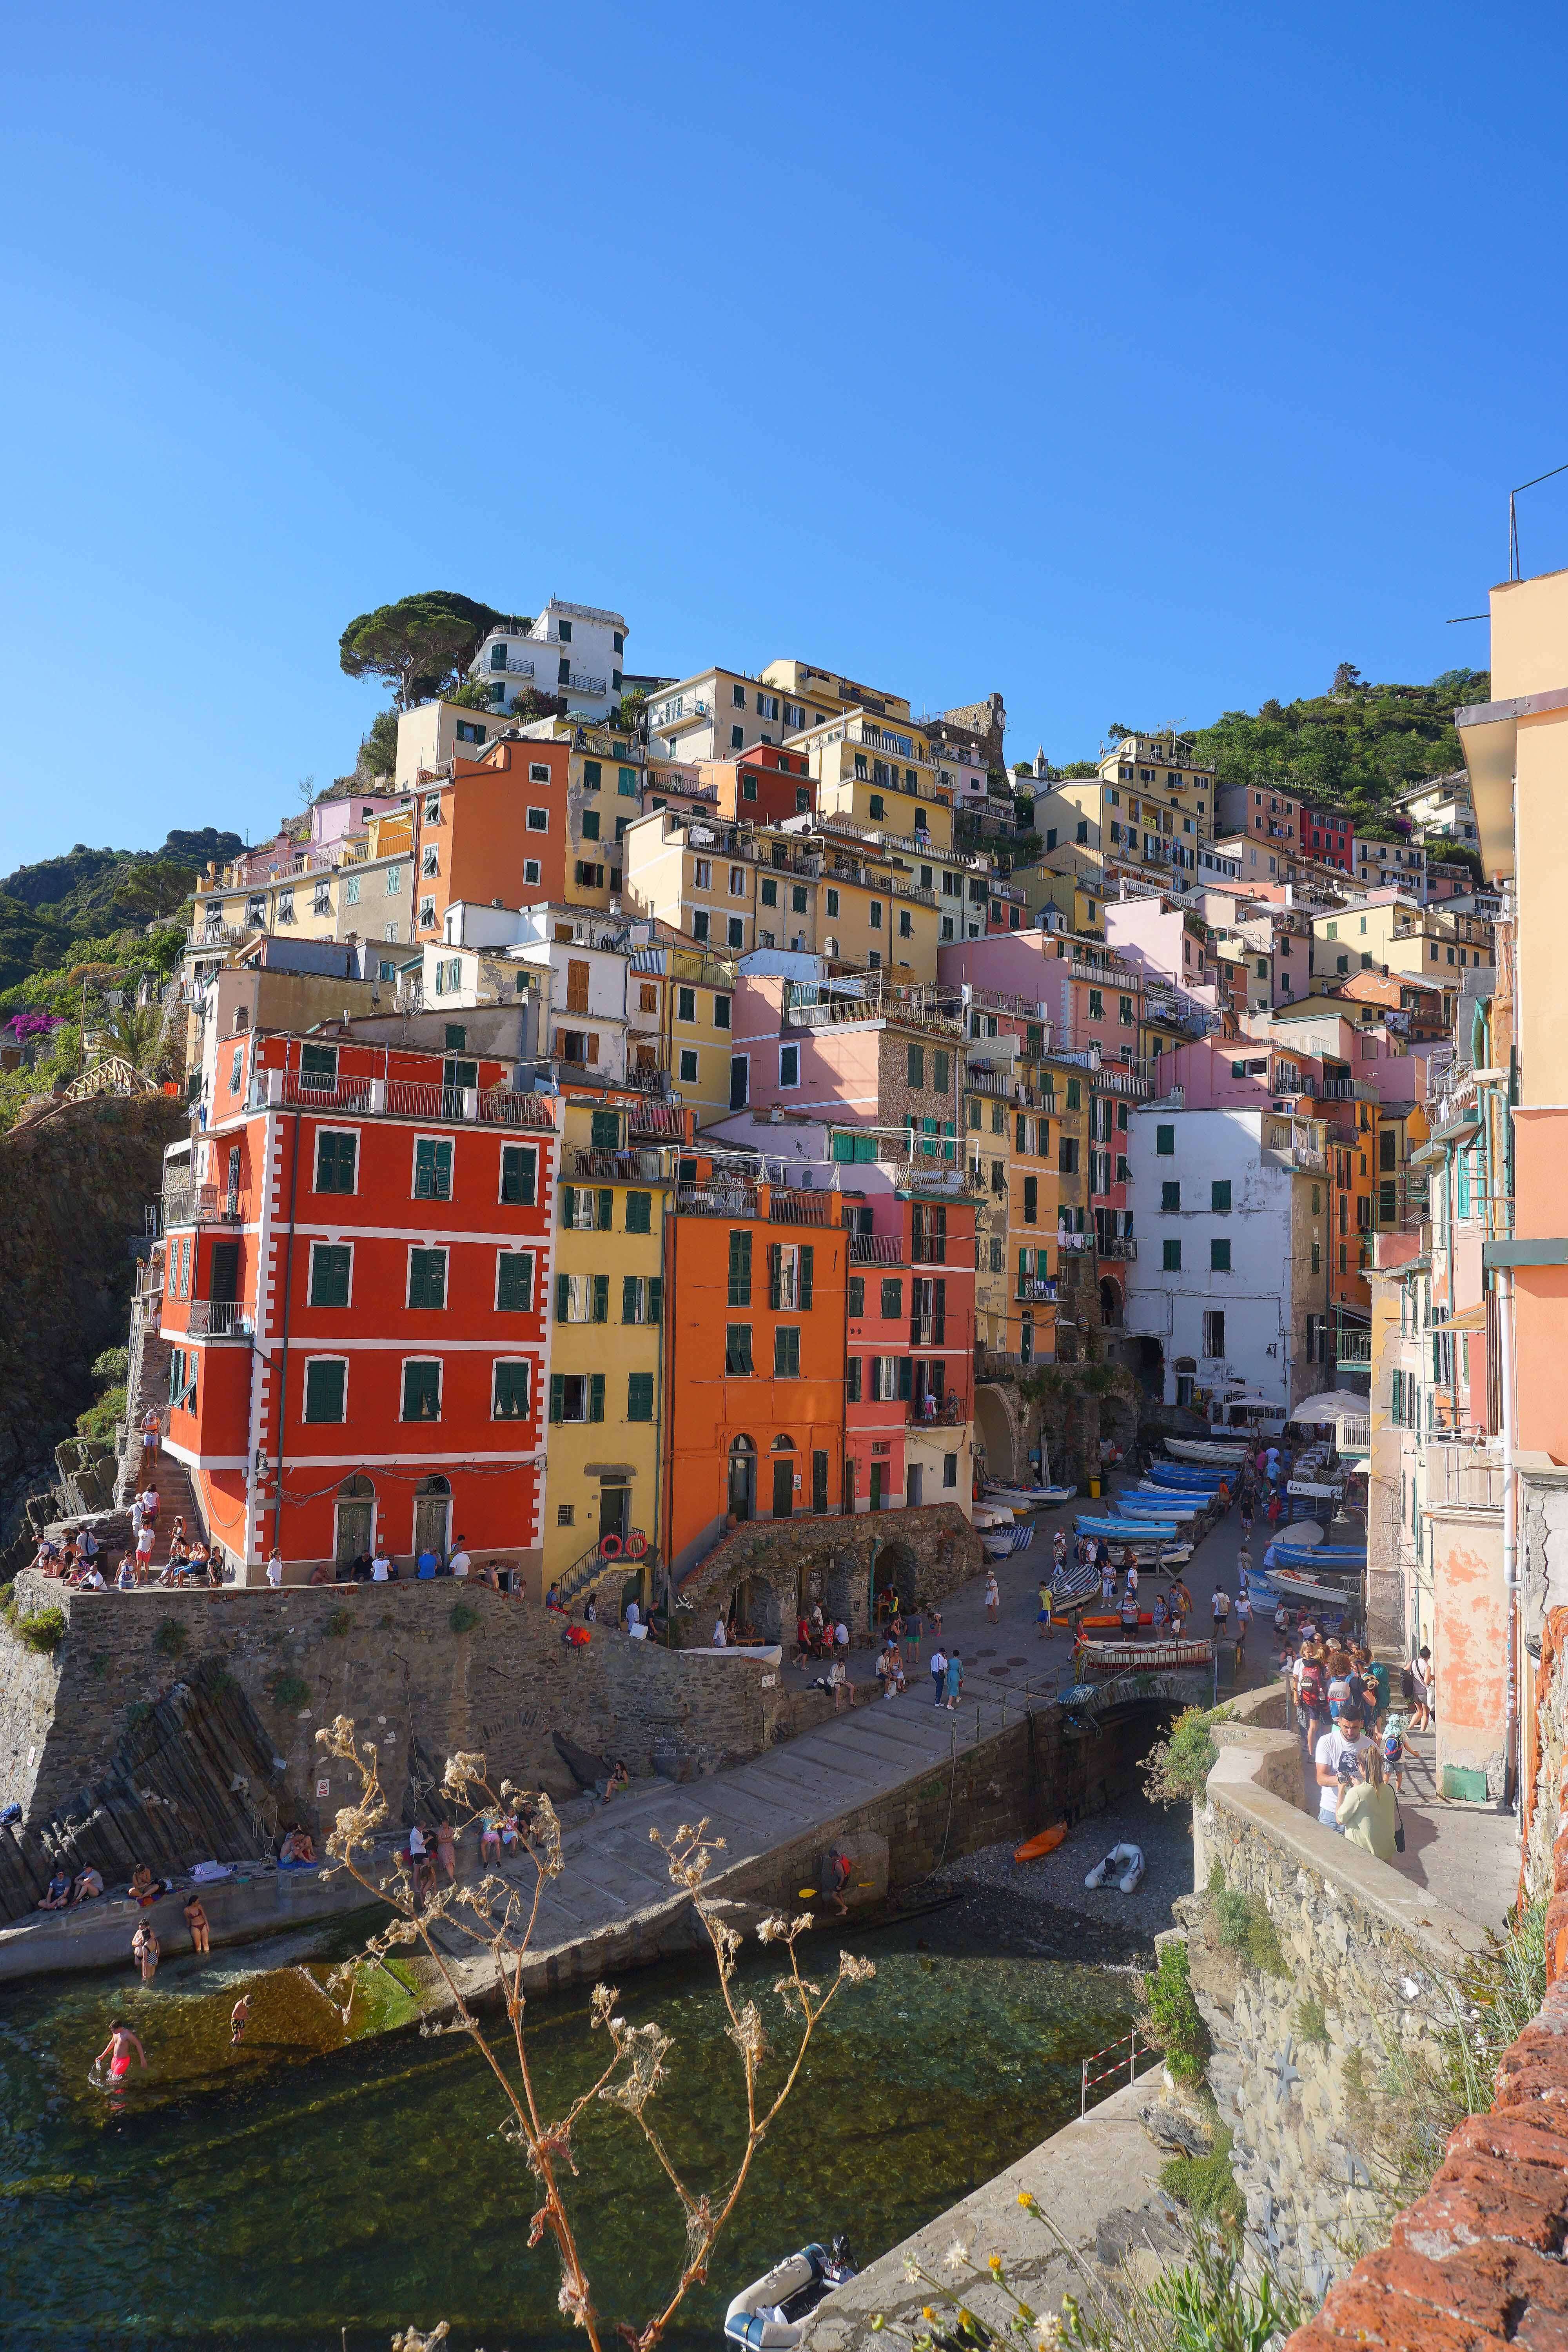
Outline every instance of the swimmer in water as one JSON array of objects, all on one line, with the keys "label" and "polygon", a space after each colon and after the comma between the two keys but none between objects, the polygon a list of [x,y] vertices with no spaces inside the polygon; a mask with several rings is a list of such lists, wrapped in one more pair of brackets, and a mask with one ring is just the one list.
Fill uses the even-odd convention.
[{"label": "swimmer in water", "polygon": [[111,2026],[110,2039],[93,2063],[100,2069],[108,2061],[110,2079],[115,2082],[122,2080],[130,2072],[133,2049],[143,2071],[147,2063],[144,2050],[138,2037],[127,2024],[117,2021]]},{"label": "swimmer in water", "polygon": [[248,1996],[242,1996],[236,2003],[231,2013],[231,2045],[237,2045],[243,2039],[248,2023],[250,2004]]}]

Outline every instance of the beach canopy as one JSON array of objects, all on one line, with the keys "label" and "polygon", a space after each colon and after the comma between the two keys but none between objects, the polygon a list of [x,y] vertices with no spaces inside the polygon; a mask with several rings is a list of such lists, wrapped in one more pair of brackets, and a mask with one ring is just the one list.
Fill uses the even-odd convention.
[{"label": "beach canopy", "polygon": [[1305,1424],[1333,1423],[1346,1418],[1367,1419],[1370,1410],[1369,1397],[1346,1390],[1336,1390],[1315,1394],[1291,1409],[1289,1420]]}]

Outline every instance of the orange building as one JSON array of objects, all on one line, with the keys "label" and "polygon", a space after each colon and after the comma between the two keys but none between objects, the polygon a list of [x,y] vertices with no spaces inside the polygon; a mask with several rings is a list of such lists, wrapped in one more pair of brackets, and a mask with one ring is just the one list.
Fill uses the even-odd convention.
[{"label": "orange building", "polygon": [[776,1519],[837,1510],[843,1495],[847,1245],[839,1193],[805,1193],[753,1181],[739,1168],[699,1154],[683,1159],[665,1223],[666,1360],[661,1549],[678,1580],[724,1530],[728,1520]]},{"label": "orange building", "polygon": [[773,824],[816,810],[817,784],[805,755],[776,745],[758,743],[739,759],[727,761],[698,761],[693,764],[702,791],[712,794],[718,812],[733,820]]},{"label": "orange building", "polygon": [[478,760],[454,759],[450,777],[422,781],[414,807],[415,941],[439,939],[447,905],[465,900],[484,905],[497,899],[511,908],[539,900],[566,902],[572,859],[567,816],[571,745],[566,741],[499,740]]}]

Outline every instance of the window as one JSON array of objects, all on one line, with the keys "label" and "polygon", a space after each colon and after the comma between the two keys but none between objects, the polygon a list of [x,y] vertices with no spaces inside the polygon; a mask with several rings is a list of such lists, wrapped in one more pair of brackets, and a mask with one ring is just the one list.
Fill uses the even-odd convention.
[{"label": "window", "polygon": [[617,792],[618,796],[636,796],[638,790],[637,773],[634,768],[623,766],[618,769]]},{"label": "window", "polygon": [[602,765],[598,761],[584,760],[582,772],[582,787],[584,793],[598,793],[602,781]]},{"label": "window", "polygon": [[651,1192],[638,1191],[629,1191],[626,1195],[626,1231],[629,1234],[648,1234],[651,1230]]},{"label": "window", "polygon": [[621,1321],[630,1325],[657,1325],[661,1319],[662,1299],[662,1278],[623,1276]]},{"label": "window", "polygon": [[582,839],[595,842],[600,839],[600,818],[598,810],[588,809],[582,814]]},{"label": "window", "polygon": [[438,1360],[411,1360],[405,1362],[403,1371],[402,1419],[405,1422],[432,1421],[440,1418],[441,1364]]},{"label": "window", "polygon": [[900,1319],[903,1312],[903,1291],[901,1279],[884,1279],[880,1283],[880,1313],[885,1319]]},{"label": "window", "polygon": [[553,1423],[602,1423],[604,1419],[605,1374],[595,1373],[588,1376],[552,1374],[551,1378],[550,1420]]},{"label": "window", "polygon": [[847,1402],[860,1402],[862,1397],[862,1360],[857,1356],[847,1358],[846,1363],[846,1397]]},{"label": "window", "polygon": [[911,1088],[924,1089],[924,1057],[923,1047],[917,1044],[910,1044],[907,1048],[907,1083]]},{"label": "window", "polygon": [[745,741],[744,729],[742,725],[737,724],[731,727],[731,749],[737,751],[744,749]]},{"label": "window", "polygon": [[780,1048],[779,1084],[781,1088],[794,1088],[799,1084],[799,1045],[788,1045]]},{"label": "window", "polygon": [[1173,1156],[1175,1148],[1175,1129],[1173,1125],[1161,1124],[1156,1129],[1156,1156]]},{"label": "window", "polygon": [[1179,1213],[1181,1207],[1181,1187],[1179,1181],[1165,1181],[1162,1188],[1162,1213]]},{"label": "window", "polygon": [[303,1417],[306,1422],[342,1423],[346,1419],[346,1361],[342,1359],[307,1359],[305,1369]]},{"label": "window", "polygon": [[499,1360],[494,1364],[492,1399],[492,1419],[527,1420],[530,1413],[530,1367],[527,1361]]},{"label": "window", "polygon": [[1179,1238],[1167,1238],[1163,1244],[1163,1271],[1180,1271],[1182,1263],[1182,1245]]},{"label": "window", "polygon": [[798,1378],[800,1371],[800,1328],[794,1326],[780,1326],[775,1328],[773,1374],[775,1378]]},{"label": "window", "polygon": [[1027,1224],[1037,1223],[1037,1206],[1038,1179],[1033,1175],[1026,1175],[1023,1181],[1023,1201],[1022,1211],[1023,1222]]},{"label": "window", "polygon": [[679,1077],[682,1083],[694,1084],[699,1080],[699,1056],[696,1049],[681,1048],[679,1054]]},{"label": "window", "polygon": [[727,945],[732,949],[738,949],[743,946],[744,937],[744,928],[743,918],[731,916],[727,922]]},{"label": "window", "polygon": [[1222,1359],[1226,1353],[1226,1319],[1224,1310],[1209,1310],[1205,1312],[1203,1322],[1203,1352],[1209,1359]]},{"label": "window", "polygon": [[497,1265],[496,1308],[501,1311],[526,1311],[531,1308],[533,1258],[531,1253],[501,1251],[498,1253]]},{"label": "window", "polygon": [[840,912],[840,895],[837,889],[830,887],[826,894],[827,917],[831,919],[838,919]]},{"label": "window", "polygon": [[695,909],[692,915],[692,935],[695,941],[707,942],[710,936],[710,917],[708,911],[701,909]]},{"label": "window", "polygon": [[440,1248],[410,1247],[409,1254],[406,1304],[410,1308],[442,1309],[446,1304],[447,1251]]},{"label": "window", "polygon": [[749,801],[755,801],[758,796],[758,777],[754,772],[745,772],[742,777],[742,797]]},{"label": "window", "polygon": [[449,1139],[417,1139],[416,1146],[414,1198],[448,1200],[452,1197],[453,1143]]},{"label": "window", "polygon": [[732,707],[743,710],[746,707],[746,690],[743,685],[734,684],[731,689]]},{"label": "window", "polygon": [[1314,1274],[1321,1272],[1321,1255],[1320,1244],[1316,1242],[1312,1242],[1310,1248],[1310,1271]]},{"label": "window", "polygon": [[776,908],[778,901],[778,887],[776,879],[765,877],[760,883],[760,903],[764,907]]},{"label": "window", "polygon": [[351,1245],[312,1243],[310,1254],[309,1304],[313,1307],[335,1307],[349,1306],[353,1254]]},{"label": "window", "polygon": [[1079,1169],[1079,1139],[1063,1135],[1058,1138],[1058,1169],[1061,1173],[1076,1174]]},{"label": "window", "polygon": [[543,808],[530,806],[527,812],[527,827],[529,831],[542,833],[548,831],[549,818],[549,812]]},{"label": "window", "polygon": [[847,1277],[847,1315],[852,1319],[863,1318],[865,1311],[865,1277],[857,1276]]},{"label": "window", "polygon": [[436,877],[438,874],[438,845],[431,844],[425,846],[421,853],[421,876],[426,878]]},{"label": "window", "polygon": [[1098,989],[1091,988],[1089,992],[1089,1016],[1091,1020],[1103,1020],[1104,1016],[1103,992]]},{"label": "window", "polygon": [[729,1030],[731,1026],[731,1001],[727,995],[714,994],[712,1025],[717,1029]]},{"label": "window", "polygon": [[356,1189],[357,1132],[319,1129],[317,1135],[315,1192],[353,1194]]},{"label": "window", "polygon": [[599,889],[604,884],[604,869],[603,865],[579,859],[574,865],[575,879],[579,887]]},{"label": "window", "polygon": [[533,1149],[511,1145],[502,1145],[500,1154],[500,1200],[504,1204],[532,1205],[536,1195],[536,1153]]},{"label": "window", "polygon": [[650,1371],[628,1374],[627,1412],[626,1417],[629,1422],[651,1422],[654,1417],[654,1376]]},{"label": "window", "polygon": [[726,1377],[752,1376],[753,1369],[752,1352],[752,1326],[743,1324],[727,1325],[724,1370]]},{"label": "window", "polygon": [[882,927],[883,909],[880,900],[871,900],[869,907],[868,915],[869,928],[879,930]]},{"label": "window", "polygon": [[899,936],[903,939],[911,939],[913,935],[912,921],[910,911],[901,907],[899,910],[898,930]]},{"label": "window", "polygon": [[1210,1244],[1210,1271],[1231,1271],[1231,1243],[1229,1237],[1212,1239]]},{"label": "window", "polygon": [[729,1239],[729,1262],[728,1303],[731,1306],[750,1307],[751,1302],[752,1253],[752,1235],[747,1230],[731,1230]]},{"label": "window", "polygon": [[885,801],[881,795],[874,793],[869,796],[868,806],[869,815],[874,819],[882,819],[885,815]]}]

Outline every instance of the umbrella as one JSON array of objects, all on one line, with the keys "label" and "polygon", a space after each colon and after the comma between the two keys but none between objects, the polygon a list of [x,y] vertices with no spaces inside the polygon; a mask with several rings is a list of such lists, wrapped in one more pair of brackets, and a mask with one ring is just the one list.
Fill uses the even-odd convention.
[{"label": "umbrella", "polygon": [[1369,1398],[1365,1395],[1343,1390],[1336,1390],[1318,1393],[1292,1408],[1289,1416],[1292,1421],[1307,1424],[1336,1423],[1345,1418],[1366,1419],[1370,1410]]}]

